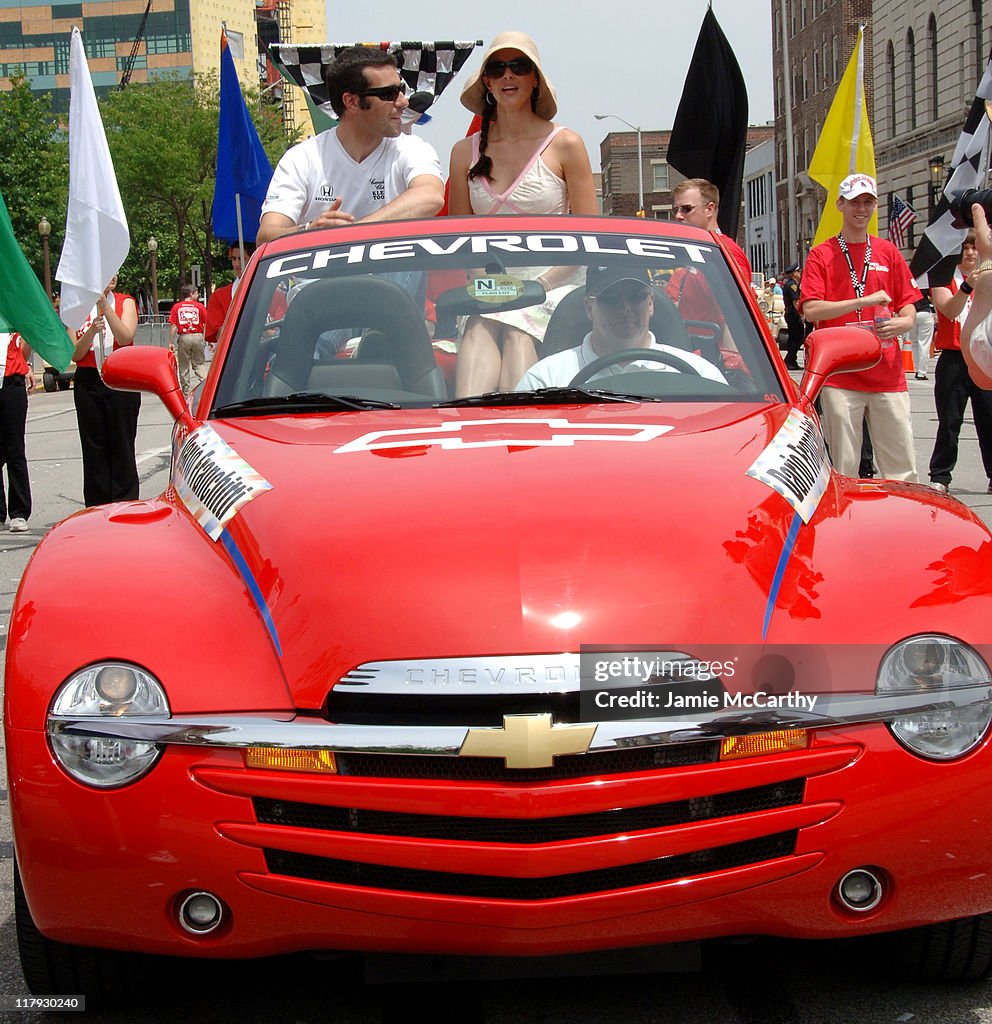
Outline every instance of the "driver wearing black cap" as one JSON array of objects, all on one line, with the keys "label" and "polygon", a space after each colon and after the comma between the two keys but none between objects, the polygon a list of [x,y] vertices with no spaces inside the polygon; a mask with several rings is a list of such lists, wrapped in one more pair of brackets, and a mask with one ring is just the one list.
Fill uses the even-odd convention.
[{"label": "driver wearing black cap", "polygon": [[[654,307],[654,298],[647,272],[635,267],[589,267],[585,290],[585,309],[592,328],[579,346],[550,355],[533,365],[521,379],[515,391],[531,391],[546,387],[566,387],[578,373],[596,359],[628,350],[642,348],[669,354],[691,365],[702,377],[725,382],[722,372],[706,360],[691,352],[657,343],[648,326]],[[632,368],[677,371],[677,367],[654,361],[638,361],[616,362],[604,368],[596,377],[612,375]]]}]

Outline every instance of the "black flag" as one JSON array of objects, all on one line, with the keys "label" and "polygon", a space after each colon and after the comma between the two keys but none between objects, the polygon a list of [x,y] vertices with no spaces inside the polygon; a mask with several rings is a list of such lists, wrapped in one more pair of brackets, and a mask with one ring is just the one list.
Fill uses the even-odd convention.
[{"label": "black flag", "polygon": [[748,108],[745,82],[736,58],[712,11],[708,8],[702,24],[685,82],[668,149],[668,162],[686,177],[705,178],[717,186],[721,194],[718,222],[721,230],[732,238],[736,237],[741,203],[744,160],[747,134]]}]

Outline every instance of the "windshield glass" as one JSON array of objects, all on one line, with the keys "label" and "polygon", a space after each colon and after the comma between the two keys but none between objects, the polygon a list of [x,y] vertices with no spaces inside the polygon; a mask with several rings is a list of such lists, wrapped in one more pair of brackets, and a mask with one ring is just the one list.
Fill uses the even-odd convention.
[{"label": "windshield glass", "polygon": [[445,231],[442,219],[436,233],[369,241],[349,228],[346,241],[337,243],[338,232],[300,236],[300,250],[261,260],[226,359],[213,406],[214,415],[265,414],[281,407],[288,411],[429,406],[440,404],[515,404],[610,400],[625,395],[647,401],[747,402],[781,400],[781,390],[759,330],[721,251],[715,244],[686,239],[663,223],[655,235],[602,231]]}]

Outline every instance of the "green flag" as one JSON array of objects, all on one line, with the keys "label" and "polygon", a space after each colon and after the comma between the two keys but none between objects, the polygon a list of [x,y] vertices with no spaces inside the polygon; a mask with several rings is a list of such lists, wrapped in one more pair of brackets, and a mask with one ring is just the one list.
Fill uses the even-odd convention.
[{"label": "green flag", "polygon": [[15,238],[11,221],[2,194],[0,194],[0,264],[5,269],[0,278],[0,330],[18,332],[32,348],[51,365],[61,371],[67,369],[72,357],[74,346],[43,287],[28,263]]}]

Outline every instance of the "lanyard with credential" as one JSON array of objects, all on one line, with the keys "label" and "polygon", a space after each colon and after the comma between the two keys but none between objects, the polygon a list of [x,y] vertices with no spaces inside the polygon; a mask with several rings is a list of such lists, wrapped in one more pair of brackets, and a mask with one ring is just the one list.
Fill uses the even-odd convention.
[{"label": "lanyard with credential", "polygon": [[[871,242],[870,235],[867,237],[863,268],[860,281],[857,278],[846,241],[840,233],[837,237],[838,243],[847,263],[856,298],[862,300],[865,290],[869,265],[871,261]],[[862,321],[862,308],[856,310],[859,325]]]}]

